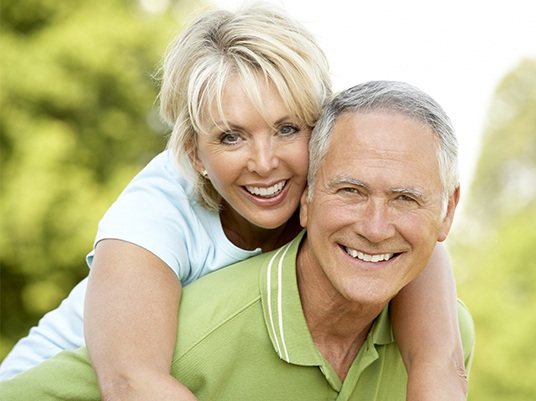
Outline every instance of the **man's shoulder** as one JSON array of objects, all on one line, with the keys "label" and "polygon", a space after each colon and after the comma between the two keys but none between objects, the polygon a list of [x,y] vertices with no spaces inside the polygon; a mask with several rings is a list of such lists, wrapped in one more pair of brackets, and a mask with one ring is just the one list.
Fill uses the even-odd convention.
[{"label": "man's shoulder", "polygon": [[298,247],[303,233],[289,243],[278,249],[257,255],[220,269],[200,278],[185,288],[180,306],[182,315],[197,315],[197,318],[205,319],[205,316],[214,316],[215,309],[219,315],[228,315],[253,302],[261,303],[262,292],[266,284],[266,273],[277,269],[270,269],[275,262],[280,268],[284,261],[288,268],[295,260]]},{"label": "man's shoulder", "polygon": [[257,308],[262,311],[259,284],[259,279],[261,270],[270,253],[255,256],[243,261],[228,266],[206,275],[184,288],[179,309],[179,332],[184,331],[183,335],[190,337],[194,340],[198,336],[202,336],[219,326],[230,323],[239,316],[241,312],[249,308]]},{"label": "man's shoulder", "polygon": [[258,293],[258,278],[263,265],[273,252],[269,252],[253,256],[250,258],[237,262],[210,273],[198,279],[184,289],[184,296],[190,298],[196,298],[208,293],[217,298],[231,296],[236,297],[237,293],[246,293],[250,290]]},{"label": "man's shoulder", "polygon": [[[175,360],[179,360],[189,354],[191,350],[200,348],[206,350],[225,345],[238,341],[229,337],[228,333],[251,326],[262,327],[263,317],[261,296],[259,286],[259,275],[267,255],[262,254],[223,268],[200,278],[191,284],[184,288],[179,308],[179,319],[175,352]],[[202,347],[196,347],[201,343],[208,344]]]}]

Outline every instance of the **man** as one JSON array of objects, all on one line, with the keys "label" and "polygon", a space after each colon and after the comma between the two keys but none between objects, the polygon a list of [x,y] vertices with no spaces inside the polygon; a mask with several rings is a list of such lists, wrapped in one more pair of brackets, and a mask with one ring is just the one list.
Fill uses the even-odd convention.
[{"label": "man", "polygon": [[[307,230],[285,247],[226,268],[202,278],[184,290],[179,313],[178,337],[171,372],[201,400],[390,400],[405,400],[407,375],[390,326],[388,304],[391,299],[423,270],[437,241],[446,240],[459,198],[456,143],[449,120],[438,105],[425,94],[406,84],[394,82],[369,82],[340,93],[322,115],[311,140],[309,190],[303,197],[300,218]],[[96,380],[86,353],[82,351],[64,353],[0,385],[0,393],[15,399],[64,399],[91,400],[100,398]],[[467,370],[470,364],[474,339],[471,317],[461,303],[458,309]]]}]

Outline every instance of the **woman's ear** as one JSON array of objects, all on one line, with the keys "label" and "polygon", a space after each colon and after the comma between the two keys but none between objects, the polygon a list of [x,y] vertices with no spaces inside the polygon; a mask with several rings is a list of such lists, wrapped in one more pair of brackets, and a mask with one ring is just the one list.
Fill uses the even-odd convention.
[{"label": "woman's ear", "polygon": [[190,161],[195,170],[199,172],[203,176],[206,171],[204,165],[200,159],[196,148],[192,143],[188,143],[188,150],[189,148],[188,154],[187,154]]}]

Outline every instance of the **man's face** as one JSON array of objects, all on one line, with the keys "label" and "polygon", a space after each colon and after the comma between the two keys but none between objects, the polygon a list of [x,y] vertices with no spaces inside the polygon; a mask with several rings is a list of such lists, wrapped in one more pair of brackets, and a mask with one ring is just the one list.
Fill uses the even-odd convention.
[{"label": "man's face", "polygon": [[442,191],[434,135],[427,126],[401,115],[377,111],[365,114],[354,112],[339,116],[333,128],[331,145],[319,170],[312,200],[308,202],[305,195],[302,199],[301,222],[309,230],[304,244],[306,269],[316,269],[316,278],[322,282],[328,296],[365,304],[385,304],[423,270],[437,241],[443,241],[448,233],[458,198],[458,191],[449,200],[447,216],[441,219]]}]

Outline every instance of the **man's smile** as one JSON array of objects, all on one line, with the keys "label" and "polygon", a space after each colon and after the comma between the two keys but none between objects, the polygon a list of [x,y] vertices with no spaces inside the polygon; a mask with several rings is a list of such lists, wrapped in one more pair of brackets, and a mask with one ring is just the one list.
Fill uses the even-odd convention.
[{"label": "man's smile", "polygon": [[349,255],[360,260],[367,262],[377,263],[378,262],[387,261],[394,257],[397,254],[393,253],[375,254],[370,254],[364,253],[360,251],[346,247],[344,247],[345,252]]}]

